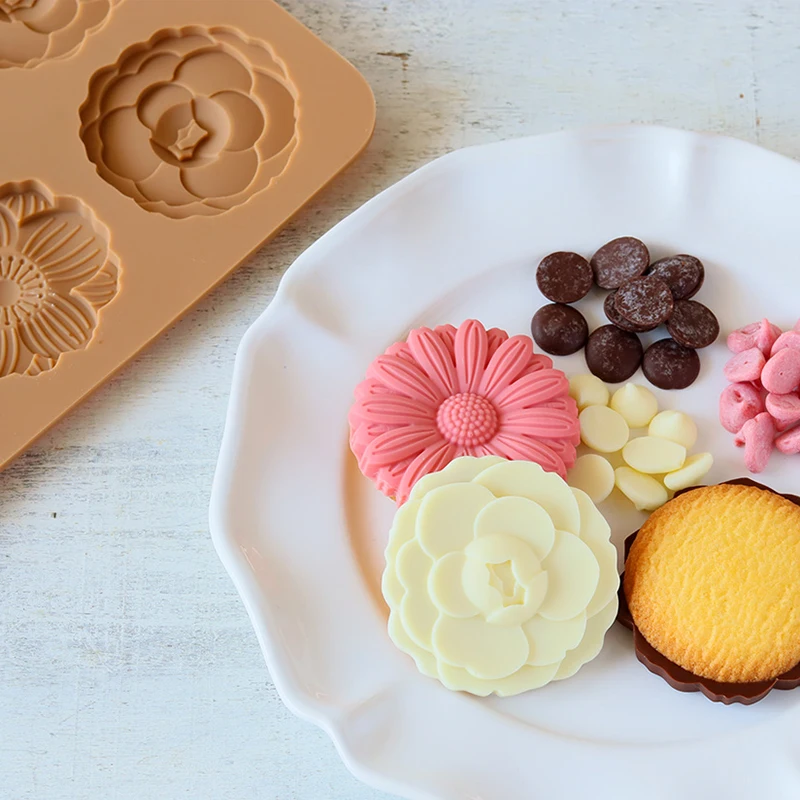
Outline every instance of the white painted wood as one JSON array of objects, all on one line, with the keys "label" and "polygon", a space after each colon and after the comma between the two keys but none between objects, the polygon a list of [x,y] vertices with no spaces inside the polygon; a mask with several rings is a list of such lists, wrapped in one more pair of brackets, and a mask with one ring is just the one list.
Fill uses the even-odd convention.
[{"label": "white painted wood", "polygon": [[794,0],[676,0],[667,2],[584,0],[286,0],[283,5],[360,68],[375,89],[379,112],[376,135],[365,156],[285,230],[162,339],[0,476],[0,796],[5,800],[161,800],[209,798],[224,800],[377,800],[385,797],[350,778],[324,734],[287,712],[272,687],[246,615],[206,533],[207,499],[222,428],[234,352],[243,332],[272,297],[282,272],[312,241],[376,192],[433,157],[462,146],[586,124],[622,122],[652,122],[730,134],[800,158],[800,97],[798,92],[800,7]]}]

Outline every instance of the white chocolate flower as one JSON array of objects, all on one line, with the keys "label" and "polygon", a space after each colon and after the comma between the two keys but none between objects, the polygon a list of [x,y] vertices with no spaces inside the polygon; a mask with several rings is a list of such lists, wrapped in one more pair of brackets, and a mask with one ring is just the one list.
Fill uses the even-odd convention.
[{"label": "white chocolate flower", "polygon": [[485,696],[492,693],[507,697],[570,676],[599,653],[606,632],[616,617],[619,580],[616,555],[608,524],[585,493],[569,487],[563,479],[533,463],[491,457],[459,457],[442,470],[419,479],[406,504],[397,511],[386,553],[383,593],[390,608],[389,634],[398,647],[413,657],[421,673],[439,679],[448,688]]}]

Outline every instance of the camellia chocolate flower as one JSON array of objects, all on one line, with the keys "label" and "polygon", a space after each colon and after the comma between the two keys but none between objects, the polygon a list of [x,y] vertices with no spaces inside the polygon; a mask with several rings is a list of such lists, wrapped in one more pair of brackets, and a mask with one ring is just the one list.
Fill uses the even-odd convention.
[{"label": "camellia chocolate flower", "polygon": [[470,319],[457,329],[451,325],[412,330],[405,341],[392,345],[368,367],[366,379],[355,390],[355,401],[349,413],[351,448],[362,472],[386,494],[403,504],[416,481],[424,475],[439,470],[456,457],[494,455],[509,459],[533,461],[565,478],[567,469],[574,464],[580,433],[576,403],[569,396],[569,383],[564,373],[553,368],[550,358],[533,352],[533,341],[528,336],[511,336],[497,328],[486,330],[481,323]]},{"label": "camellia chocolate flower", "polygon": [[446,687],[483,696],[494,693],[505,697],[544,686],[547,682],[568,678],[599,653],[617,611],[617,554],[610,540],[610,527],[586,494],[570,487],[557,474],[544,472],[537,464],[491,457],[475,458],[465,457],[454,460],[443,470],[424,477],[416,484],[407,503],[397,511],[389,539],[382,590],[390,609],[389,634],[398,647],[413,657],[421,673],[439,679]]},{"label": "camellia chocolate flower", "polygon": [[175,218],[220,213],[239,205],[264,188],[286,168],[297,143],[295,94],[284,65],[264,44],[247,41],[234,31],[191,27],[157,34],[148,44],[131,47],[114,67],[102,71],[92,80],[87,101],[81,109],[81,133],[88,155],[103,178],[145,208]]}]

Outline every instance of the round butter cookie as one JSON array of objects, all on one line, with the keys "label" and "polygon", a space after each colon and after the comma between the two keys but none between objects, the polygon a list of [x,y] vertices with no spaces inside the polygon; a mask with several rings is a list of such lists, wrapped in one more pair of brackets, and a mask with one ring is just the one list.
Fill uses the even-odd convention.
[{"label": "round butter cookie", "polygon": [[800,663],[800,507],[790,499],[758,485],[725,484],[688,490],[654,512],[636,536],[625,564],[624,592],[633,622],[648,644],[664,657],[695,676],[722,683],[753,683],[777,679]]}]

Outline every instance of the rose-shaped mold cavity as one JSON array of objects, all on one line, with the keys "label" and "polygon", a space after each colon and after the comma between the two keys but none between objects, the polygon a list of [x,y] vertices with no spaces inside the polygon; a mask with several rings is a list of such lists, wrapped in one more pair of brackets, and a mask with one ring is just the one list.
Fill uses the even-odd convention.
[{"label": "rose-shaped mold cavity", "polygon": [[459,458],[440,471],[421,478],[406,504],[397,510],[387,549],[382,591],[390,608],[389,633],[395,644],[414,659],[421,673],[439,680],[448,688],[483,696],[493,693],[506,697],[571,676],[601,651],[605,634],[617,614],[619,580],[616,555],[607,522],[584,492],[569,487],[560,477],[531,462],[512,461],[492,456]]},{"label": "rose-shaped mold cavity", "polygon": [[35,376],[54,368],[63,354],[86,348],[97,330],[99,311],[115,297],[119,289],[119,264],[109,245],[109,231],[96,218],[89,208],[74,197],[54,197],[40,182],[29,181],[18,184],[6,184],[0,187],[0,379],[16,374]]},{"label": "rose-shaped mold cavity", "polygon": [[284,64],[265,43],[254,41],[229,28],[189,27],[158,32],[148,42],[127,48],[115,65],[97,72],[91,81],[87,98],[81,109],[81,136],[88,156],[102,178],[146,210],[177,219],[200,215],[216,215],[238,206],[267,187],[286,169],[297,146],[298,97]]},{"label": "rose-shaped mold cavity", "polygon": [[35,67],[44,61],[68,55],[81,45],[87,35],[104,24],[113,5],[120,0],[0,0],[0,68],[19,67]]},{"label": "rose-shaped mold cavity", "polygon": [[564,477],[575,461],[580,434],[576,403],[569,395],[569,383],[564,373],[553,368],[551,358],[534,352],[532,340],[526,336],[512,336],[497,328],[487,329],[478,321],[468,320],[458,327],[447,325],[412,330],[405,341],[392,345],[368,367],[366,379],[355,388],[355,400],[349,415],[351,448],[362,471],[381,491],[403,504],[418,478],[445,466],[456,457],[497,455],[508,459],[531,460]]}]

